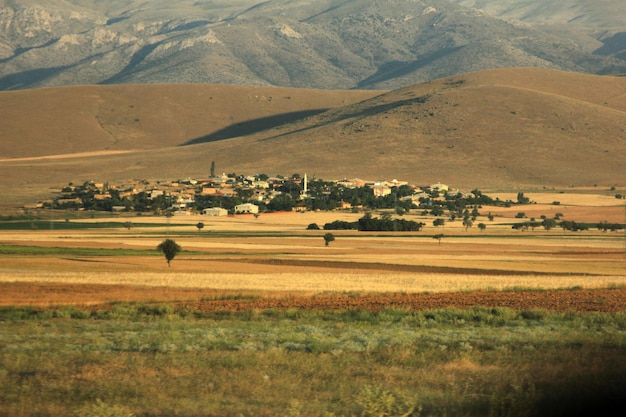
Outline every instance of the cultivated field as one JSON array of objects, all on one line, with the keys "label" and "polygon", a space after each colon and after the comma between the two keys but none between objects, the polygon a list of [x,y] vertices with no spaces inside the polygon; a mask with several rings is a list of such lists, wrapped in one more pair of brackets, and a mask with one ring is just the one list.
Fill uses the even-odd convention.
[{"label": "cultivated field", "polygon": [[[332,231],[337,239],[326,247],[322,238],[325,230],[305,230],[310,223],[322,226],[335,220],[356,221],[363,213],[336,212],[263,214],[259,216],[205,217],[198,215],[182,215],[171,217],[117,217],[118,228],[87,228],[105,219],[66,219],[71,223],[83,223],[86,228],[67,230],[51,223],[48,229],[4,231],[0,234],[0,244],[47,247],[49,251],[32,255],[28,249],[0,257],[0,282],[44,282],[58,284],[129,285],[123,299],[140,298],[146,287],[185,288],[186,298],[194,298],[192,289],[198,289],[197,299],[207,290],[315,294],[331,292],[392,293],[453,292],[478,290],[584,288],[605,288],[626,285],[625,235],[621,232],[601,232],[594,228],[580,232],[538,228],[526,231],[513,230],[510,225],[527,219],[514,218],[521,211],[528,217],[553,216],[557,211],[566,219],[582,222],[622,222],[624,209],[614,197],[584,194],[575,195],[538,193],[527,195],[535,204],[507,208],[483,207],[473,227],[466,230],[459,219],[437,228],[432,225],[433,217],[410,214],[403,218],[425,222],[422,232],[406,233],[386,233],[347,231]],[[104,291],[87,291],[85,296],[74,290],[68,294],[61,291],[36,296],[32,293],[0,297],[1,303],[95,303],[112,300]],[[163,256],[154,249],[166,236],[175,240],[184,248],[168,268]],[[102,248],[110,250],[105,254],[80,252],[80,248]],[[141,226],[127,230],[120,225],[128,221]],[[482,222],[488,227],[482,232],[476,225]],[[201,231],[194,227],[198,222],[205,224]],[[440,242],[432,237],[437,234],[444,234]],[[483,216],[493,214],[493,222]],[[560,205],[551,204],[558,199],[562,200]]]},{"label": "cultivated field", "polygon": [[[363,213],[284,213],[216,218],[198,216],[93,218],[72,213],[50,213],[31,227],[0,232],[0,415],[20,416],[245,416],[475,416],[546,417],[608,415],[614,410],[623,410],[626,368],[626,261],[624,232],[542,230],[515,231],[511,227],[521,210],[532,216],[550,215],[554,205],[528,194],[537,204],[501,209],[483,207],[482,212],[494,214],[493,222],[481,215],[467,231],[458,220],[436,229],[432,218],[410,213],[405,218],[427,223],[420,233],[333,231],[336,239],[325,247],[322,230],[305,230],[309,224],[357,220]],[[619,200],[587,196],[567,201],[563,196],[542,194],[547,202],[562,200],[558,208],[563,218],[581,222],[602,221],[621,222],[624,209]],[[172,238],[184,248],[168,267],[163,255],[154,249],[164,238]]]}]

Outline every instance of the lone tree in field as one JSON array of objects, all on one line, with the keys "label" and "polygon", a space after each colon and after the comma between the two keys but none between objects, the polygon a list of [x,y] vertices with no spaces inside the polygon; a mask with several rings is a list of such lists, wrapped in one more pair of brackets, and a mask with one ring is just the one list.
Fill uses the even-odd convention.
[{"label": "lone tree in field", "polygon": [[204,228],[204,223],[202,222],[198,222],[196,225],[196,226],[199,232],[200,231]]},{"label": "lone tree in field", "polygon": [[330,242],[334,241],[335,239],[334,235],[331,233],[326,233],[324,236],[325,246],[328,246]]},{"label": "lone tree in field", "polygon": [[444,236],[444,234],[437,234],[433,236],[433,239],[436,239],[440,245],[442,239]]},{"label": "lone tree in field", "polygon": [[181,248],[174,240],[170,239],[166,239],[157,246],[157,250],[162,251],[168,263],[168,267],[171,267],[171,262],[175,257],[181,250]]}]

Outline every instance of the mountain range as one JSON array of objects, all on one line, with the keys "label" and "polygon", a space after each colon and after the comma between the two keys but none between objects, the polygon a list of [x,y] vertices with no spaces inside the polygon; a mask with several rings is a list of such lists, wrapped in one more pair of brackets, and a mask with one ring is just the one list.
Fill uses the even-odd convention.
[{"label": "mountain range", "polygon": [[317,0],[46,0],[0,0],[0,90],[10,90],[85,84],[203,83],[326,89],[356,89],[389,90],[435,79],[488,69],[527,66],[595,74],[626,73],[626,9],[623,0],[566,0],[555,2],[540,0]]}]

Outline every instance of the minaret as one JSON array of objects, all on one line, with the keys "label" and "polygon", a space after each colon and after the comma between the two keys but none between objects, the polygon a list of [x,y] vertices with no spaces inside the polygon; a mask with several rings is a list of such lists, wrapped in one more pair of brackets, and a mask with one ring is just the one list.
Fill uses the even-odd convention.
[{"label": "minaret", "polygon": [[307,174],[305,172],[304,176],[304,180],[303,195],[305,195],[305,197],[308,193],[308,186],[307,182],[308,182],[307,178]]}]

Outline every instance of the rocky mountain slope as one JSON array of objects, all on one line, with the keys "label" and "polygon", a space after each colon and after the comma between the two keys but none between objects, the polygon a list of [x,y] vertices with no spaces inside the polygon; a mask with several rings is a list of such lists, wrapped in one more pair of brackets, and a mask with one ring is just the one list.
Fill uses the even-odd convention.
[{"label": "rocky mountain slope", "polygon": [[[181,82],[276,86],[324,89],[392,89],[442,77],[493,68],[532,66],[598,74],[626,72],[626,59],[620,47],[623,34],[611,31],[593,35],[573,29],[565,33],[536,26],[539,17],[554,14],[554,7],[546,10],[537,6],[547,4],[542,0],[526,0],[526,7],[535,6],[534,20],[494,8],[487,2],[463,0],[284,0],[231,0],[225,1],[171,0],[49,0],[45,2],[30,0],[0,0],[0,90],[84,84],[157,83]],[[613,18],[613,26],[626,26],[621,13],[612,13],[612,9],[623,7],[621,0],[601,0],[605,8],[581,9],[579,19],[592,25],[606,27],[606,19]],[[582,5],[597,5],[597,0],[570,0]],[[524,20],[522,24],[504,19]]]},{"label": "rocky mountain slope", "polygon": [[488,0],[452,0],[455,4],[476,9],[514,24],[523,24],[547,32],[568,37],[588,49],[593,49],[595,55],[612,56],[621,60],[626,59],[626,3],[613,0],[565,0],[550,2],[538,0],[500,0],[496,2]]}]

